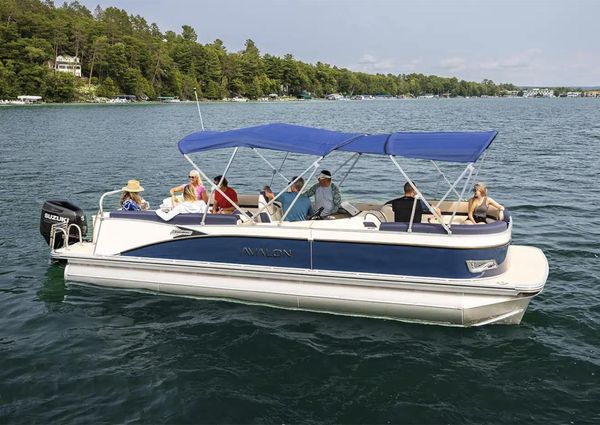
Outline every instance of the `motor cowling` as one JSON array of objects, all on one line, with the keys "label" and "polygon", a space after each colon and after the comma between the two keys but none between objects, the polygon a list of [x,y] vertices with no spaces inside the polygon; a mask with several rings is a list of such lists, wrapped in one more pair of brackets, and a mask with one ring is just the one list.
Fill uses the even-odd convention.
[{"label": "motor cowling", "polygon": [[[51,231],[52,225],[59,223],[75,224],[81,229],[82,238],[86,236],[87,230],[87,226],[84,211],[80,208],[72,203],[64,200],[46,200],[42,208],[40,222],[40,232],[50,246]],[[53,249],[57,249],[65,245],[63,232],[57,232],[55,236]],[[79,233],[73,225],[69,231],[69,243],[74,243],[79,241]]]}]

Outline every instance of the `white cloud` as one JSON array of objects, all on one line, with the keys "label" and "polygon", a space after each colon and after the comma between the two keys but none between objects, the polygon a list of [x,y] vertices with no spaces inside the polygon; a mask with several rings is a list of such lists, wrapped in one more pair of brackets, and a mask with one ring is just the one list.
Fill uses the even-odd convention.
[{"label": "white cloud", "polygon": [[407,62],[399,65],[399,68],[402,73],[408,73],[418,71],[419,65],[421,64],[421,60],[419,59],[412,59]]},{"label": "white cloud", "polygon": [[463,58],[459,57],[451,57],[449,58],[445,58],[440,61],[440,67],[446,70],[454,72],[462,70],[466,68],[466,62]]},{"label": "white cloud", "polygon": [[370,73],[390,73],[394,74],[403,73],[409,73],[418,71],[422,61],[418,58],[414,58],[404,61],[388,57],[386,58],[380,58],[372,54],[365,53],[353,64],[348,65],[347,68],[357,71],[360,71]]},{"label": "white cloud", "polygon": [[525,51],[517,53],[508,57],[499,59],[485,61],[479,64],[479,68],[486,70],[524,70],[532,67],[533,63],[537,62],[542,51],[538,49],[530,49]]},{"label": "white cloud", "polygon": [[355,64],[347,66],[349,68],[357,71],[361,71],[369,73],[392,73],[396,72],[398,67],[395,60],[391,58],[379,58],[371,54],[365,53],[358,60]]},{"label": "white cloud", "polygon": [[440,67],[441,67],[446,70],[455,72],[457,71],[461,71],[467,67],[465,60],[461,58],[455,56],[455,57],[443,59],[440,62]]},{"label": "white cloud", "polygon": [[365,54],[358,60],[358,64],[365,65],[372,65],[377,63],[376,57],[370,54]]}]

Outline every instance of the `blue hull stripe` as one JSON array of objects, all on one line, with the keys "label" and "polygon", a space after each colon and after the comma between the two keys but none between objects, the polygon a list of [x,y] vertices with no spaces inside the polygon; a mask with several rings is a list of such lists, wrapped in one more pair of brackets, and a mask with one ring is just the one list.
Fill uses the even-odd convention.
[{"label": "blue hull stripe", "polygon": [[[472,278],[484,275],[470,273],[466,264],[466,260],[496,260],[497,264],[503,264],[507,253],[508,245],[498,247],[482,249],[456,249],[395,245],[369,244],[358,244],[320,241],[314,241],[313,246],[313,268],[324,270],[342,270],[350,272],[377,273],[396,275],[421,276],[449,278]],[[494,270],[490,270],[485,276],[490,276],[501,273],[504,269],[500,267]]]},{"label": "blue hull stripe", "polygon": [[264,266],[286,267],[310,269],[311,265],[310,258],[310,243],[306,240],[254,238],[250,237],[236,237],[218,236],[216,237],[203,237],[173,240],[128,251],[122,255],[179,260],[201,261]]},{"label": "blue hull stripe", "polygon": [[[135,249],[123,253],[121,255],[174,260],[199,261],[264,266],[367,273],[429,277],[452,278],[468,278],[497,275],[503,271],[508,245],[481,249],[457,249],[344,242],[314,241],[312,243],[306,240],[225,236],[178,239]],[[501,266],[482,275],[470,273],[465,260],[491,260],[492,258]]]}]

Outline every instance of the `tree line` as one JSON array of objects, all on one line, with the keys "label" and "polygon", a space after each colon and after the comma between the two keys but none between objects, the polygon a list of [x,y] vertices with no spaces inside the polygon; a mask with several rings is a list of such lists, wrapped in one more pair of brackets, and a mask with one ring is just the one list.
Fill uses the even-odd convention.
[{"label": "tree line", "polygon": [[[248,38],[242,51],[230,52],[219,39],[207,44],[198,43],[195,29],[185,24],[179,34],[172,31],[161,32],[155,23],[149,23],[139,15],[129,15],[126,11],[113,7],[91,11],[76,1],[56,6],[50,0],[1,0],[0,5],[0,99],[14,98],[20,94],[41,95],[48,101],[64,102],[125,94],[152,99],[162,96],[177,96],[183,99],[192,99],[196,87],[201,98],[210,99],[238,96],[254,99],[273,94],[293,96],[311,95],[319,98],[331,93],[375,95],[413,95],[433,94],[451,96],[499,95],[508,90],[517,90],[512,84],[496,84],[490,80],[474,82],[423,74],[372,74],[357,72],[323,63],[311,64],[296,60],[290,53],[282,57],[262,53],[253,41]],[[54,72],[49,65],[60,54],[80,57],[83,78],[76,78],[66,73]]]}]

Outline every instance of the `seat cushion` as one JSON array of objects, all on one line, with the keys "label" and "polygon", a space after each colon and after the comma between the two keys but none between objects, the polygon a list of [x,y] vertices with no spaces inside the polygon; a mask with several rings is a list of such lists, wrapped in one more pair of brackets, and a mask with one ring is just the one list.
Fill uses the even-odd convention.
[{"label": "seat cushion", "polygon": [[[468,225],[453,225],[451,228],[452,234],[463,235],[488,234],[501,233],[507,229],[507,223],[504,221],[497,221],[488,224]],[[447,234],[446,230],[440,224],[418,223],[413,223],[412,232],[417,233],[442,234]],[[394,222],[390,223],[382,223],[380,227],[380,231],[406,232],[408,231],[409,223],[399,222]]]}]

